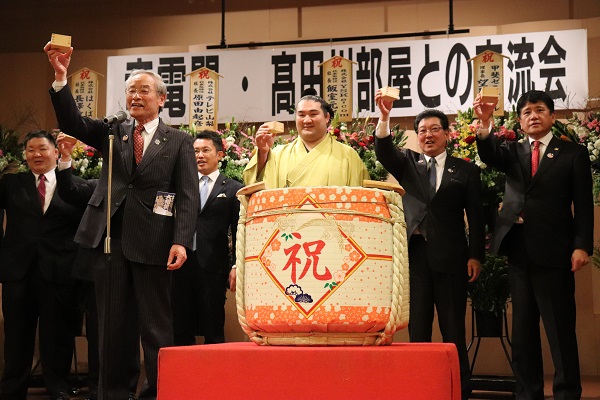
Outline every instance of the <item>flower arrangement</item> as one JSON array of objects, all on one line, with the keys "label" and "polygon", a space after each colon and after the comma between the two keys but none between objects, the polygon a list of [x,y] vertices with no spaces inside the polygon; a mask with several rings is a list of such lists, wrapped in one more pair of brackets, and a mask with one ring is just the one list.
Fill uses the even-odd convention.
[{"label": "flower arrangement", "polygon": [[102,158],[100,152],[94,148],[78,142],[78,144],[74,147],[71,155],[73,172],[74,175],[79,176],[84,179],[97,179],[100,175],[102,167]]},{"label": "flower arrangement", "polygon": [[574,113],[572,117],[567,119],[567,123],[556,121],[553,127],[553,134],[560,139],[581,144],[587,148],[592,166],[593,196],[595,205],[600,205],[600,110],[596,110],[583,113]]},{"label": "flower arrangement", "polygon": [[[375,130],[376,126],[369,118],[354,118],[350,123],[340,122],[337,113],[332,120],[327,131],[339,141],[348,145],[356,151],[366,166],[372,180],[384,181],[388,178],[388,173],[376,157],[374,149],[374,139],[373,134]],[[391,129],[392,140],[395,147],[403,147],[406,142],[405,132],[397,125]]]},{"label": "flower arrangement", "polygon": [[19,142],[20,135],[16,130],[7,128],[1,125],[0,126],[0,174],[19,172],[26,169],[23,165],[23,149]]},{"label": "flower arrangement", "polygon": [[221,161],[219,168],[227,176],[243,183],[242,172],[252,156],[255,145],[255,141],[254,137],[256,130],[255,126],[236,122],[234,118],[225,124],[225,129],[217,132],[222,137],[225,156]]},{"label": "flower arrangement", "polygon": [[[481,170],[481,178],[484,204],[491,205],[498,205],[502,199],[505,180],[505,175],[497,169],[489,168],[479,157],[475,140],[478,123],[472,107],[463,112],[458,110],[456,119],[450,126],[449,139],[447,145],[447,150],[452,156],[463,159],[470,162],[474,162]],[[499,127],[494,131],[494,135],[504,141],[516,141],[521,139],[525,136],[520,131],[516,114],[514,110],[503,116],[494,118],[494,126]]]},{"label": "flower arrangement", "polygon": [[19,166],[22,162],[22,158],[20,159],[11,153],[6,153],[0,148],[0,175],[7,173],[13,172],[13,170],[19,171],[20,167]]}]

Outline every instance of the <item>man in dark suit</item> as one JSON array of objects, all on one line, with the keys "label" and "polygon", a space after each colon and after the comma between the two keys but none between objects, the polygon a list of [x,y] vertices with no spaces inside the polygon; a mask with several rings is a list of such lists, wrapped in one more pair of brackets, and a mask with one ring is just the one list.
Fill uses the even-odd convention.
[{"label": "man in dark suit", "polygon": [[517,399],[544,399],[544,381],[539,321],[541,317],[545,327],[555,369],[553,390],[555,399],[580,399],[581,388],[576,329],[576,314],[574,273],[587,264],[593,249],[593,224],[594,218],[590,161],[586,147],[554,138],[551,129],[555,120],[554,103],[551,97],[544,92],[533,90],[523,94],[516,104],[521,129],[529,136],[525,141],[500,143],[491,132],[493,125],[493,111],[497,103],[482,103],[480,94],[475,98],[474,109],[481,123],[477,135],[477,146],[482,161],[506,173],[506,184],[502,207],[496,224],[491,247],[494,252],[504,252],[508,257],[513,316],[512,333],[512,366],[517,382]]},{"label": "man in dark suit", "polygon": [[71,274],[78,246],[72,241],[83,212],[64,202],[56,191],[56,167],[58,152],[52,135],[44,131],[33,131],[25,137],[25,157],[31,172],[4,175],[0,181],[0,208],[5,208],[7,219],[6,233],[0,249],[0,280],[2,284],[2,308],[4,316],[4,369],[0,384],[0,399],[25,400],[32,363],[37,328],[39,320],[39,347],[45,385],[52,399],[68,399],[71,386],[68,382],[74,343],[74,328],[73,324],[75,287]]},{"label": "man in dark suit", "polygon": [[[99,373],[99,353],[98,348],[99,344],[98,319],[95,288],[93,280],[93,257],[90,251],[80,248],[73,269],[73,275],[77,283],[77,298],[76,302],[78,317],[85,316],[85,334],[88,346],[87,351],[88,371],[86,379],[89,392],[85,400],[97,400]],[[56,191],[65,202],[75,206],[84,211],[97,185],[97,179],[84,180],[80,179],[74,179],[71,156],[75,143],[67,138],[64,133],[59,133],[56,140],[60,155],[56,177]],[[78,320],[79,324],[78,329],[82,329],[82,323]]]},{"label": "man in dark suit", "polygon": [[[409,334],[410,342],[431,342],[435,306],[440,329],[444,342],[455,343],[459,355],[463,400],[469,397],[470,370],[465,337],[465,318],[467,298],[467,284],[478,278],[484,255],[484,228],[480,174],[478,167],[473,164],[446,154],[449,123],[446,115],[436,110],[426,110],[417,116],[414,125],[422,154],[411,150],[394,148],[389,131],[389,118],[392,102],[384,100],[379,89],[374,97],[381,113],[375,136],[375,149],[378,160],[398,181],[406,191],[403,201],[409,241],[410,275],[410,311]],[[465,233],[465,212],[468,224],[468,233]]]},{"label": "man in dark suit", "polygon": [[[75,238],[85,248],[96,249],[95,278],[101,337],[100,343],[101,365],[99,398],[105,400],[134,398],[139,360],[136,349],[139,343],[131,339],[134,335],[122,335],[127,330],[138,329],[144,352],[146,380],[140,392],[140,399],[156,399],[158,350],[162,347],[173,345],[173,333],[171,303],[171,271],[180,268],[186,258],[186,247],[191,248],[198,208],[198,183],[191,136],[167,126],[159,119],[159,113],[166,101],[167,89],[159,75],[149,71],[134,70],[126,82],[126,104],[132,118],[115,127],[96,119],[82,117],[66,84],[67,70],[73,49],[63,53],[52,49],[49,42],[44,49],[55,72],[55,81],[50,93],[60,129],[101,151],[107,162],[109,153],[109,134],[114,133],[114,154],[112,166],[112,187],[110,259],[102,251],[107,226],[108,162],[104,163],[98,185],[90,200]],[[155,206],[166,199],[173,204],[166,213]]]},{"label": "man in dark suit", "polygon": [[[225,343],[224,331],[226,292],[228,287],[235,292],[235,259],[235,244],[240,205],[235,193],[244,185],[236,181],[228,178],[218,171],[219,163],[224,156],[223,144],[219,135],[212,131],[202,131],[195,136],[194,147],[198,167],[199,189],[201,203],[196,226],[195,250],[188,250],[188,258],[184,265],[173,274],[172,306],[173,310],[175,345],[196,345],[195,337],[199,326],[204,339],[204,344]],[[232,251],[229,244],[229,232],[231,232]]]}]

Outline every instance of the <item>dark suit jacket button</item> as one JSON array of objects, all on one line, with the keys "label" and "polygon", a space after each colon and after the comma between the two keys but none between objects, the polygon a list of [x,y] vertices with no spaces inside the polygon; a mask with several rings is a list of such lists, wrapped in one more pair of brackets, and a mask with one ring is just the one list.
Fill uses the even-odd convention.
[{"label": "dark suit jacket button", "polygon": [[130,184],[129,183],[128,188],[132,189],[130,188],[133,188],[133,186],[134,185]]}]

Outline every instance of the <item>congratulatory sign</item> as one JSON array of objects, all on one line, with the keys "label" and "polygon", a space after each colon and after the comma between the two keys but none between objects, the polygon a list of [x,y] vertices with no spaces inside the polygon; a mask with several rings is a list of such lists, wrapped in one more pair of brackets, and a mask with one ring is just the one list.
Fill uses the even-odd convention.
[{"label": "congratulatory sign", "polygon": [[340,56],[352,61],[351,92],[353,113],[362,117],[378,115],[373,99],[376,89],[387,86],[398,88],[400,94],[391,113],[395,117],[416,115],[425,108],[436,108],[451,113],[471,107],[473,97],[473,63],[468,60],[485,51],[493,51],[507,57],[504,61],[503,98],[505,109],[510,109],[522,93],[534,88],[548,92],[555,100],[557,109],[584,107],[588,98],[587,35],[585,30],[558,31],[472,37],[450,37],[443,39],[376,42],[335,46],[293,47],[251,50],[210,50],[194,53],[156,54],[108,57],[107,95],[107,113],[117,112],[125,104],[124,83],[131,70],[141,68],[155,71],[163,77],[168,87],[168,97],[161,117],[170,125],[188,124],[190,107],[190,72],[204,67],[220,74],[218,100],[218,122],[230,121],[233,116],[239,121],[259,122],[272,120],[289,121],[294,120],[293,109],[305,87],[313,87],[323,96],[328,91],[323,86],[323,63],[333,57]]}]

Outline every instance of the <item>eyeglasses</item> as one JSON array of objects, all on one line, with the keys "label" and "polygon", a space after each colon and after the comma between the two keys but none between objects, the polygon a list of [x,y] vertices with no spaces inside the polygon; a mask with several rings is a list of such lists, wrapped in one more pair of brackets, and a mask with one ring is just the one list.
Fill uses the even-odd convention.
[{"label": "eyeglasses", "polygon": [[155,91],[147,87],[138,88],[130,87],[125,89],[125,93],[128,95],[132,96],[136,94],[137,93],[141,96],[145,96]]},{"label": "eyeglasses", "polygon": [[434,135],[444,130],[442,126],[437,125],[428,129],[424,128],[420,128],[417,133],[420,136],[425,136],[427,133],[428,132]]}]

